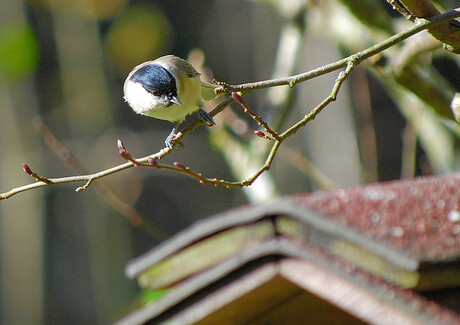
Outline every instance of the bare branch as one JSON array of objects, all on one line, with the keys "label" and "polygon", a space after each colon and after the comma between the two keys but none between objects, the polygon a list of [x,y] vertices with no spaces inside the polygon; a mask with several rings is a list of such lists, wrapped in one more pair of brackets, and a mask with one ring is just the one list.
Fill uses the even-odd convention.
[{"label": "bare branch", "polygon": [[[408,19],[414,22],[415,18],[429,19],[440,15],[439,11],[430,0],[399,0],[402,6],[395,0],[387,0],[394,8]],[[435,38],[444,43],[445,49],[454,53],[460,53],[460,22],[453,20],[449,20],[428,28],[428,32]]]},{"label": "bare branch", "polygon": [[355,59],[351,58],[349,62],[347,67],[345,71],[340,72],[334,84],[332,91],[329,96],[325,99],[316,107],[308,114],[305,117],[283,133],[280,136],[283,140],[291,136],[296,133],[299,129],[315,118],[324,108],[332,102],[336,100],[339,91],[341,86],[346,79],[357,63],[356,63]]},{"label": "bare branch", "polygon": [[[201,173],[195,172],[179,163],[173,164],[173,166],[160,164],[156,161],[171,153],[172,149],[167,147],[154,154],[138,159],[133,158],[126,149],[121,141],[118,142],[118,148],[121,156],[129,161],[123,164],[91,174],[57,178],[47,178],[32,172],[29,166],[25,165],[24,169],[27,173],[35,178],[37,182],[12,189],[7,192],[0,194],[0,200],[5,199],[22,192],[36,188],[65,183],[86,182],[83,186],[77,188],[77,191],[81,191],[89,187],[95,180],[136,166],[163,169],[181,173],[196,179],[201,183],[218,186],[224,186],[228,188],[249,186],[264,172],[270,169],[271,164],[282,142],[294,134],[302,127],[317,116],[327,105],[336,100],[339,91],[343,83],[356,65],[423,30],[453,19],[460,16],[460,8],[448,12],[429,19],[417,19],[413,27],[395,35],[382,42],[341,60],[307,72],[289,77],[236,85],[231,85],[224,83],[220,83],[220,87],[216,89],[216,93],[240,92],[242,96],[257,89],[286,85],[293,87],[298,83],[308,80],[345,67],[345,70],[339,73],[330,95],[302,119],[281,134],[275,132],[259,117],[247,109],[248,113],[266,129],[275,140],[264,164],[254,175],[241,182],[234,182],[204,177]],[[179,142],[187,134],[203,123],[202,121],[197,121],[178,134],[175,141]],[[213,117],[220,112],[234,100],[230,95],[209,114]]]},{"label": "bare branch", "polygon": [[401,3],[397,0],[387,0],[387,1],[391,6],[392,4],[393,9],[397,11],[407,19],[413,22],[414,22],[416,17],[412,15],[410,11],[407,8],[400,4]]},{"label": "bare branch", "polygon": [[222,83],[220,87],[216,89],[216,93],[224,93],[237,92],[248,93],[254,90],[278,86],[288,85],[294,87],[298,83],[338,70],[346,66],[352,58],[358,64],[367,59],[385,50],[422,31],[429,28],[453,19],[460,16],[460,8],[458,8],[429,19],[417,19],[415,24],[407,30],[399,33],[365,50],[338,61],[294,76],[261,81],[248,83],[237,85],[233,85]]},{"label": "bare branch", "polygon": [[279,141],[281,140],[276,132],[271,129],[266,122],[263,121],[261,117],[254,113],[244,101],[241,96],[234,92],[232,94],[232,98],[233,98],[235,102],[237,102],[243,107],[245,112],[249,114],[254,120],[258,122],[258,124],[264,128],[268,133],[270,133],[273,138]]}]

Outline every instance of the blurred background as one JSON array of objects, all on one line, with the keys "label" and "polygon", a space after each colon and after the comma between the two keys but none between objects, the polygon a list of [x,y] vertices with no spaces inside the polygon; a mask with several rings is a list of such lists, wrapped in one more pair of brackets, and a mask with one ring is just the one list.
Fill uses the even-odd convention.
[{"label": "blurred background", "polygon": [[[77,183],[47,187],[22,193],[0,203],[0,324],[104,324],[112,322],[129,311],[138,294],[136,284],[124,277],[124,268],[127,262],[199,219],[243,204],[261,202],[280,195],[353,186],[359,184],[425,175],[450,173],[460,170],[460,127],[450,116],[449,105],[454,93],[460,91],[459,57],[445,51],[424,32],[359,66],[346,82],[335,102],[283,144],[270,170],[249,188],[232,190],[200,185],[196,180],[162,170],[133,168],[94,182],[87,190],[76,193]],[[384,1],[242,0],[163,1],[95,0],[0,0],[0,193],[34,181],[20,166],[25,163],[42,176],[55,177],[92,173],[123,163],[115,143],[121,138],[132,156],[141,157],[160,151],[172,124],[136,115],[123,100],[122,85],[129,71],[137,64],[167,54],[188,58],[203,75],[233,84],[291,75],[328,64],[374,44],[411,25]],[[163,160],[168,163],[177,161],[207,176],[239,181],[251,176],[264,163],[270,143],[252,134],[260,128],[235,105],[215,117],[217,125],[211,128],[201,127],[184,138],[186,148],[172,153]],[[244,98],[275,130],[284,130],[300,119],[328,96],[337,76],[337,72],[298,85],[254,92]],[[436,1],[442,10],[452,9],[457,1]],[[217,105],[217,101],[206,105],[208,111]]]}]

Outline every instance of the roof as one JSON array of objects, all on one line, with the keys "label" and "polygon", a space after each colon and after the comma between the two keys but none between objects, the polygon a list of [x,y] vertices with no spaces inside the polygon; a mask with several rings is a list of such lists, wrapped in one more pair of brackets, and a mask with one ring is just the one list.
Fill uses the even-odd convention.
[{"label": "roof", "polygon": [[429,262],[455,260],[459,258],[460,252],[460,173],[456,175],[438,178],[434,177],[419,178],[415,180],[398,181],[330,192],[318,192],[312,195],[297,195],[292,198],[295,202],[307,207],[312,208],[319,213],[343,225],[347,225],[373,239],[383,243],[393,248],[403,250],[423,262]]},{"label": "roof", "polygon": [[[229,312],[252,321],[272,317],[305,317],[305,311],[311,318],[318,305],[336,306],[320,316],[342,313],[341,318],[349,317],[351,321],[383,323],[392,318],[396,323],[413,324],[460,323],[459,316],[421,297],[411,289],[426,290],[460,285],[460,175],[370,185],[344,190],[297,195],[254,206],[245,206],[199,221],[149,252],[129,263],[126,269],[128,277],[137,278],[140,287],[151,290],[174,288],[158,301],[137,310],[121,320],[118,324],[139,324],[150,320],[183,323],[214,323]],[[282,302],[288,292],[304,305],[302,309],[292,309],[296,301],[286,305]],[[268,311],[260,301],[261,297],[276,304],[278,312]],[[248,312],[244,306],[252,306],[252,313]],[[314,305],[304,303],[316,299]]]}]

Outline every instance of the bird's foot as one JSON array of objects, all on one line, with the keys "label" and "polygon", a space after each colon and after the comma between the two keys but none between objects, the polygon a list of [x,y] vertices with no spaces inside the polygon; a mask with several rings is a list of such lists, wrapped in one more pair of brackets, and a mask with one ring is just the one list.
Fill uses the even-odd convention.
[{"label": "bird's foot", "polygon": [[175,145],[177,145],[182,148],[184,148],[185,147],[183,143],[179,140],[178,140],[175,138],[179,135],[177,134],[176,133],[176,127],[173,127],[173,128],[170,133],[165,140],[165,144],[167,148],[173,149]]}]

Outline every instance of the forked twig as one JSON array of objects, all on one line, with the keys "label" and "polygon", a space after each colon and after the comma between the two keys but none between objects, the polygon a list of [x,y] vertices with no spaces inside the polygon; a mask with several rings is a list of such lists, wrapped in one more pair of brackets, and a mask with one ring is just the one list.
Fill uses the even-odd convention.
[{"label": "forked twig", "polygon": [[[89,187],[95,180],[124,170],[133,167],[152,167],[178,172],[197,179],[200,183],[231,188],[249,186],[264,172],[270,169],[271,164],[282,142],[294,134],[302,127],[312,120],[328,105],[335,100],[343,83],[357,64],[401,42],[409,37],[426,29],[460,16],[460,8],[448,12],[429,19],[416,19],[414,26],[387,39],[365,50],[338,61],[307,72],[289,77],[268,80],[237,85],[230,85],[221,81],[215,93],[231,93],[238,92],[238,97],[232,96],[227,98],[212,111],[209,115],[214,116],[220,112],[234,100],[244,103],[240,98],[257,89],[286,85],[293,87],[298,83],[344,68],[346,69],[339,73],[329,96],[300,120],[281,134],[274,131],[258,116],[247,107],[242,104],[248,114],[258,122],[271,136],[256,131],[256,134],[271,140],[273,137],[274,143],[264,163],[255,174],[243,181],[235,182],[204,177],[201,173],[194,172],[189,168],[177,163],[170,165],[158,164],[158,160],[171,153],[172,148],[164,148],[154,154],[137,159],[133,158],[123,146],[118,145],[120,154],[127,162],[117,166],[91,174],[57,178],[50,178],[39,175],[31,170],[29,166],[24,167],[25,172],[34,177],[37,181],[33,183],[12,189],[7,192],[0,194],[0,200],[5,199],[22,192],[36,188],[59,184],[77,182],[85,182],[83,186],[77,188],[77,191],[81,191]],[[184,130],[178,135],[176,140],[180,141],[184,136],[203,123],[202,121],[197,121]]]}]

